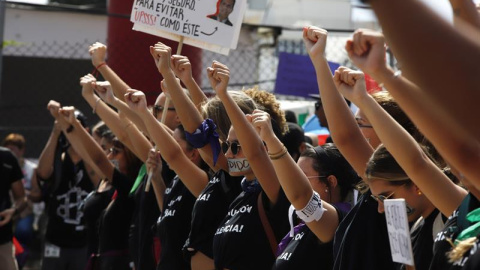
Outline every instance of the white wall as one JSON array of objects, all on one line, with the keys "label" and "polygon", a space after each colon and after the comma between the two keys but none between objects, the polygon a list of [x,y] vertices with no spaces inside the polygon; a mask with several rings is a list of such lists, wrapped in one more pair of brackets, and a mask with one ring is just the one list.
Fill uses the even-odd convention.
[{"label": "white wall", "polygon": [[[107,15],[95,15],[71,12],[55,11],[43,11],[37,10],[16,8],[7,6],[5,18],[4,40],[13,40],[22,44],[4,49],[4,55],[17,55],[19,51],[22,51],[22,55],[29,56],[29,54],[37,56],[55,56],[57,57],[68,56],[68,58],[90,58],[87,52],[88,46],[83,50],[74,49],[78,46],[85,43],[97,41],[105,43],[107,35]],[[39,46],[59,46],[56,56],[51,53],[44,54]],[[24,50],[20,50],[19,46],[23,46]],[[31,46],[31,48],[25,47]]]}]

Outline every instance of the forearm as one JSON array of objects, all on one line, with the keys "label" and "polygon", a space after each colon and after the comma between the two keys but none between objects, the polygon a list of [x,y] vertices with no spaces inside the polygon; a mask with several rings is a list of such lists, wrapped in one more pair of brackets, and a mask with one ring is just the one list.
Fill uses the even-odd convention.
[{"label": "forearm", "polygon": [[92,163],[96,164],[104,176],[108,178],[111,182],[113,174],[113,166],[108,159],[106,155],[100,147],[77,120],[71,124],[65,123],[67,124],[62,125],[62,129],[66,135],[70,142],[78,148],[83,147],[88,155]]},{"label": "forearm", "polygon": [[200,109],[201,104],[202,104],[208,100],[207,96],[204,93],[200,87],[192,77],[191,80],[185,81],[183,81],[187,89],[188,89],[193,102],[198,110]]},{"label": "forearm", "polygon": [[199,126],[202,123],[203,119],[192,100],[190,100],[176,80],[174,73],[170,70],[171,71],[162,73],[167,85],[172,100],[175,105],[176,112],[180,119],[180,120],[186,131],[193,133]]},{"label": "forearm", "polygon": [[[480,128],[477,117],[472,116],[477,107],[477,102],[480,98],[480,92],[475,90],[479,87],[477,78],[480,71],[480,67],[475,59],[480,59],[480,32],[472,28],[462,27],[455,29],[427,7],[421,1],[407,0],[394,0],[388,1],[372,0],[370,4],[376,13],[388,42],[402,66],[405,75],[423,90],[430,99],[434,100],[442,107],[449,107],[451,115],[463,126],[470,129],[470,131],[476,138],[480,138]],[[405,19],[404,14],[412,14],[409,18]],[[458,52],[454,54],[448,53],[453,51]],[[452,94],[452,89],[455,89],[455,94]],[[415,9],[415,13],[410,12]]]},{"label": "forearm", "polygon": [[146,132],[144,133],[148,135],[148,131],[144,123],[142,118],[128,107],[122,99],[115,98],[115,100],[111,105],[118,109],[120,111],[125,114],[128,119],[133,122],[133,124],[142,132]]},{"label": "forearm", "polygon": [[316,71],[319,90],[325,114],[328,120],[330,133],[337,147],[359,175],[364,175],[366,167],[366,163],[373,152],[373,150],[364,137],[360,130],[354,117],[343,96],[338,91],[335,85],[326,59],[322,57],[314,61]]},{"label": "forearm", "polygon": [[130,90],[130,86],[126,83],[107,65],[102,65],[98,70],[102,75],[105,80],[109,81],[112,87],[115,96],[122,100],[124,100],[124,96],[128,88]]},{"label": "forearm", "polygon": [[48,179],[53,172],[53,165],[55,154],[56,148],[58,143],[58,139],[61,131],[52,130],[48,140],[40,156],[38,161],[37,172],[38,176],[43,179]]},{"label": "forearm", "polygon": [[239,141],[242,146],[242,150],[248,161],[255,175],[269,199],[274,205],[277,200],[280,187],[273,165],[268,156],[262,141],[253,127],[247,120],[244,114],[229,94],[226,92],[219,95],[220,98],[232,123]]},{"label": "forearm", "polygon": [[152,179],[152,184],[158,206],[161,212],[163,212],[163,204],[164,194],[166,187],[163,179],[161,175],[161,173],[153,173],[155,174],[151,177],[156,179]]},{"label": "forearm", "polygon": [[[389,115],[380,106],[372,97],[367,96],[365,100],[361,102],[360,107],[370,121],[381,141],[402,168],[410,178],[440,211],[445,215],[450,215],[459,205],[467,193],[452,182],[425,154],[416,141]],[[432,181],[435,181],[435,185],[432,185]],[[444,200],[447,196],[450,200]]]}]

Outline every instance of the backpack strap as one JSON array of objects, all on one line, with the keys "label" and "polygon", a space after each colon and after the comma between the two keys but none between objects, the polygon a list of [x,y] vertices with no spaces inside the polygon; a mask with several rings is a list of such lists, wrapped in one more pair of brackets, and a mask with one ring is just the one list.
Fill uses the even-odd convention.
[{"label": "backpack strap", "polygon": [[262,196],[262,192],[260,192],[258,198],[257,202],[259,215],[265,232],[270,244],[273,255],[276,256],[277,248],[278,248],[278,244],[276,239],[272,228],[269,222],[264,209],[261,196]]}]

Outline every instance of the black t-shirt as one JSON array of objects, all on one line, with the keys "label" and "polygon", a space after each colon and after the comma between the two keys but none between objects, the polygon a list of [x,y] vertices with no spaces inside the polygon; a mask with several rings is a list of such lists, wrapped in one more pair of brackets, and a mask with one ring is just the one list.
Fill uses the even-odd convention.
[{"label": "black t-shirt", "polygon": [[[60,247],[69,248],[75,248],[84,247],[87,242],[87,238],[84,220],[84,213],[79,207],[88,194],[93,190],[93,186],[82,161],[74,164],[66,152],[61,167],[61,180],[56,190],[51,194],[47,204],[48,212],[48,224],[46,234],[46,240],[51,243]],[[56,175],[54,171],[52,175]]]},{"label": "black t-shirt", "polygon": [[[15,156],[11,153],[9,149],[0,146],[0,208],[0,212],[1,212],[11,207],[11,201],[9,193],[12,184],[17,181],[22,180],[23,174],[21,169]],[[5,225],[0,227],[0,245],[12,241],[13,236],[12,231],[12,221]]]},{"label": "black t-shirt", "polygon": [[[477,238],[474,247],[471,248],[464,257],[464,265],[462,269],[463,270],[476,270],[480,269],[480,236],[477,236]],[[465,258],[469,258],[466,261]]]},{"label": "black t-shirt", "polygon": [[377,212],[378,206],[376,201],[370,197],[372,192],[368,191],[360,197],[358,202],[340,223],[335,234],[334,243],[334,269],[349,270],[394,269],[395,265],[392,259],[385,216]]},{"label": "black t-shirt", "polygon": [[[135,207],[131,223],[129,242],[130,254],[134,263],[136,270],[150,270],[156,268],[155,254],[153,241],[155,234],[156,221],[160,215],[160,212],[153,189],[151,188],[149,192],[145,192],[145,187],[148,174],[145,175],[141,183],[131,196],[132,196],[135,202]],[[174,171],[169,168],[167,163],[162,158],[162,176],[165,182],[165,185],[168,186],[176,175]]]},{"label": "black t-shirt", "polygon": [[[415,269],[420,270],[428,270],[432,260],[433,256],[433,249],[434,237],[438,232],[434,227],[440,226],[442,229],[444,225],[443,216],[436,208],[426,219],[422,219],[412,227],[411,232],[412,249],[414,257]],[[406,267],[403,263],[398,269],[406,269]],[[438,222],[441,224],[434,224]]]},{"label": "black t-shirt", "polygon": [[220,269],[227,268],[232,270],[243,269],[271,269],[275,261],[275,254],[273,254],[269,241],[259,215],[258,202],[258,196],[262,193],[262,203],[278,244],[285,234],[289,231],[288,210],[290,204],[283,191],[280,188],[278,199],[275,205],[270,208],[266,206],[269,202],[268,198],[260,188],[252,192],[247,192],[243,191],[232,203],[226,216],[220,224],[215,233],[213,249],[215,266]]},{"label": "black t-shirt", "polygon": [[471,211],[479,207],[480,203],[476,197],[469,193],[464,199],[459,207],[448,219],[442,231],[438,233],[434,241],[433,256],[430,266],[430,270],[443,269],[462,269],[463,265],[470,256],[470,252],[467,252],[463,260],[453,263],[454,264],[448,262],[448,257],[447,253],[452,250],[452,246],[449,241],[453,243],[462,230],[468,228],[471,224],[466,219],[466,215]]},{"label": "black t-shirt", "polygon": [[213,237],[218,226],[225,216],[231,203],[239,195],[242,190],[240,185],[241,177],[233,177],[223,170],[219,170],[210,180],[206,187],[198,197],[193,208],[191,229],[189,237],[184,248],[191,248],[204,254],[213,259]]},{"label": "black t-shirt", "polygon": [[109,251],[128,250],[128,239],[132,215],[134,207],[133,200],[128,195],[133,184],[133,180],[121,173],[115,168],[112,180],[112,185],[116,190],[112,200],[105,210],[103,212],[100,219],[100,235],[98,252],[101,254]]},{"label": "black t-shirt", "polygon": [[107,207],[110,202],[115,191],[114,187],[109,189],[102,192],[98,192],[97,190],[91,192],[83,202],[83,208],[84,216],[87,232],[88,241],[87,250],[88,254],[97,254],[98,249],[99,229],[100,216],[101,216],[103,210]]},{"label": "black t-shirt", "polygon": [[177,175],[166,189],[164,195],[163,212],[157,222],[158,235],[159,235],[161,246],[160,260],[157,268],[158,270],[175,269],[190,269],[190,263],[183,259],[182,248],[189,234],[190,230],[193,206],[195,202],[195,198],[185,186]]},{"label": "black t-shirt", "polygon": [[[274,267],[272,269],[278,270],[297,269],[332,269],[333,265],[333,241],[322,243],[314,233],[302,221],[296,228],[294,235],[282,252],[276,259]],[[340,222],[346,214],[337,208],[336,208],[338,217]]]}]

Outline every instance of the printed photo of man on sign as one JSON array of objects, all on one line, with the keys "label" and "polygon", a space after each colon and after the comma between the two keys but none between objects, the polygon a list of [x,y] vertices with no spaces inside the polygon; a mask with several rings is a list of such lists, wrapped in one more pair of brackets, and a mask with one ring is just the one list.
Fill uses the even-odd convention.
[{"label": "printed photo of man on sign", "polygon": [[234,26],[233,25],[229,19],[228,16],[232,13],[235,3],[236,0],[219,0],[217,3],[217,12],[214,14],[206,16],[211,19],[215,20],[230,26]]}]

